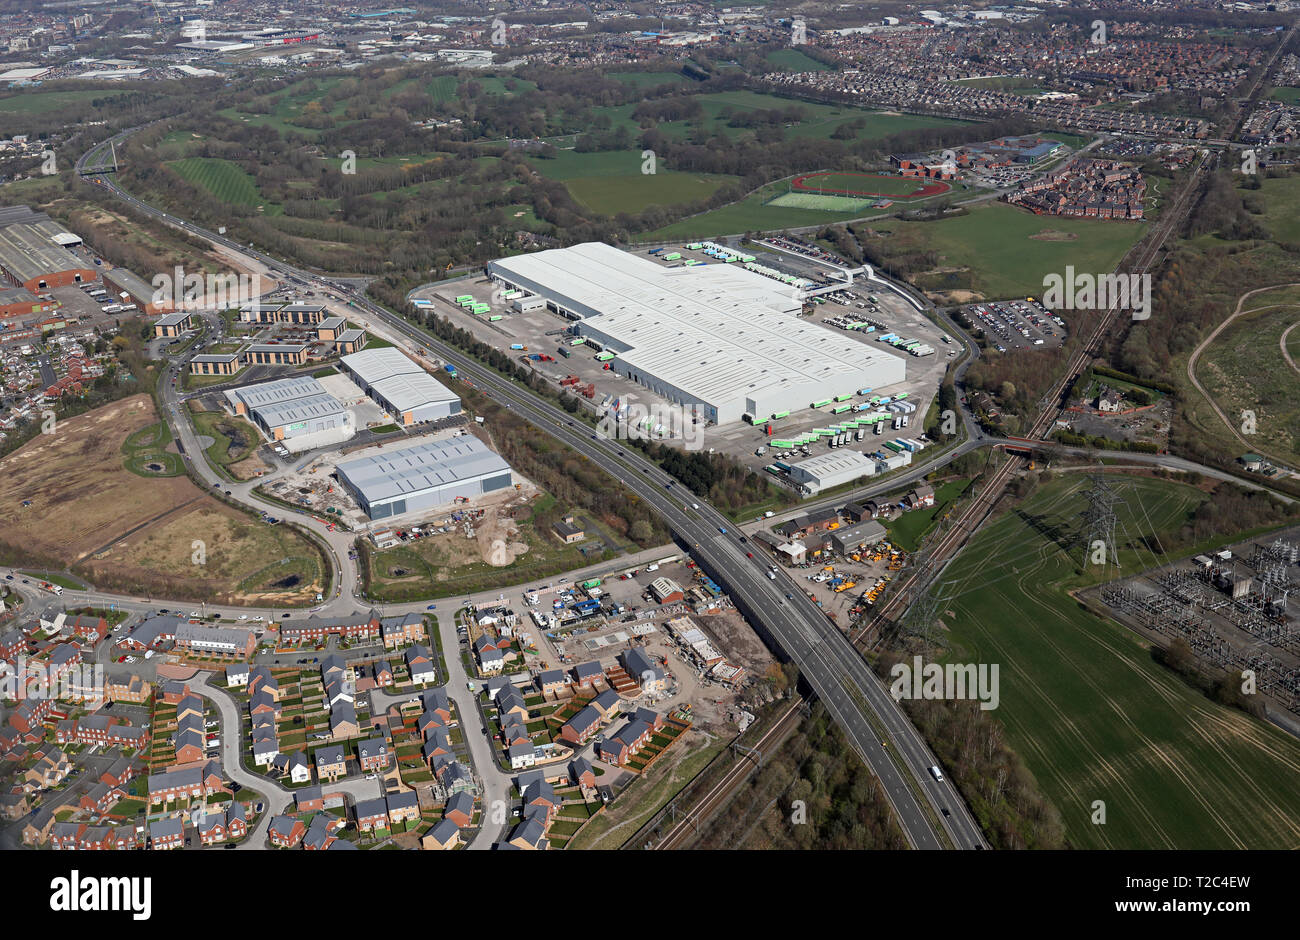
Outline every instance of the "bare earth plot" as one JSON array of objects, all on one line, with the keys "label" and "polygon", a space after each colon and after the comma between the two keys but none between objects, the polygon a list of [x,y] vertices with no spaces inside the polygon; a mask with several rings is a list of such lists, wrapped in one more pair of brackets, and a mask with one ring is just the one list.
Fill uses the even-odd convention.
[{"label": "bare earth plot", "polygon": [[[314,548],[289,528],[265,526],[212,498],[184,476],[145,476],[126,470],[123,442],[131,435],[159,422],[151,399],[140,394],[60,423],[53,434],[41,435],[0,462],[0,540],[30,556],[51,559],[76,570],[102,589],[239,603],[302,603],[313,599],[325,579]],[[196,540],[202,541],[202,564],[195,564]]]}]

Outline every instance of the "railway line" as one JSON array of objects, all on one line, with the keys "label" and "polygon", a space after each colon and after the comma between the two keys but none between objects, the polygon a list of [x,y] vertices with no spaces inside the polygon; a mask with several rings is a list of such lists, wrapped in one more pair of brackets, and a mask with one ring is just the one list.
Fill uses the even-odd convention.
[{"label": "railway line", "polygon": [[[739,787],[757,767],[747,758],[736,761],[710,790],[688,809],[656,843],[649,847],[654,850],[665,850],[689,847],[690,840],[715,812],[728,804]],[[766,747],[778,744],[798,726],[801,707],[805,702],[801,698],[795,700],[770,728],[750,747],[761,752]]]},{"label": "railway line", "polygon": [[[910,571],[884,605],[850,639],[856,648],[870,638],[878,644],[885,625],[903,616],[993,511],[1013,474],[1027,463],[1028,458],[1008,455],[1008,459],[1000,466],[955,522],[929,550],[924,564]],[[1071,357],[1066,369],[1043,398],[1040,409],[1023,440],[1037,442],[1042,440],[1064,409],[1066,395],[1100,348],[1102,342],[1113,326],[1122,309],[1117,298],[1094,327],[1086,340]],[[1168,237],[1187,215],[1202,174],[1213,158],[1209,153],[1202,153],[1173,205],[1165,210],[1155,228],[1129,252],[1117,267],[1121,272],[1140,275],[1147,274]]]}]

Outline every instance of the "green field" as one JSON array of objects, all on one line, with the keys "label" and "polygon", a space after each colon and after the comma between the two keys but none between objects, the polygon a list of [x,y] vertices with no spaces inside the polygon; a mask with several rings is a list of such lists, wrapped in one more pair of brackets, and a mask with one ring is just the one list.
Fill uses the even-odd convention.
[{"label": "green field", "polygon": [[575,200],[596,212],[612,215],[622,212],[638,212],[652,205],[666,206],[695,203],[706,199],[721,186],[734,182],[736,178],[723,175],[679,172],[658,165],[654,174],[643,174],[641,151],[614,151],[587,153],[560,150],[554,159],[530,158],[530,162],[545,176],[564,182]]},{"label": "green field", "polygon": [[251,206],[262,205],[264,201],[259,193],[254,178],[232,161],[216,158],[190,157],[167,164],[170,168],[187,181],[206,190],[221,202],[236,205]]},{"label": "green field", "polygon": [[[1300,767],[1300,742],[1265,723],[1216,704],[1155,662],[1139,638],[1116,622],[1089,614],[1066,592],[1089,583],[1077,573],[1080,552],[1061,547],[1079,527],[1084,479],[1047,482],[1031,499],[984,528],[949,567],[940,605],[956,661],[1000,664],[1000,705],[993,714],[1003,724],[1008,740],[1061,813],[1070,845],[1079,848],[1165,849],[1294,848],[1300,845],[1300,789],[1293,784]],[[1177,527],[1206,495],[1188,486],[1158,480],[1112,477],[1123,502],[1117,536],[1123,571],[1134,572],[1153,563],[1153,555],[1125,547],[1142,535]],[[1106,825],[1092,824],[1093,803],[1105,802]]]},{"label": "green field", "polygon": [[990,89],[1025,95],[1040,94],[1048,90],[1039,86],[1032,80],[1025,77],[1003,76],[994,76],[981,78],[959,79],[955,82],[975,88]]},{"label": "green field", "polygon": [[[786,194],[787,182],[781,182],[763,187],[738,202],[685,219],[649,233],[646,237],[656,240],[664,240],[744,233],[752,231],[769,231],[819,225],[871,216],[871,210],[857,209],[858,200],[852,200],[853,208],[837,211],[781,205],[773,202]],[[881,215],[890,210],[882,210],[876,215]]]},{"label": "green field", "polygon": [[[948,119],[869,110],[847,106],[829,105],[750,91],[728,91],[694,96],[702,111],[695,119],[658,122],[657,129],[667,136],[682,139],[698,131],[734,138],[755,134],[752,128],[728,126],[731,116],[749,112],[800,108],[804,116],[799,123],[781,128],[786,139],[828,139],[841,125],[860,120],[862,125],[854,131],[854,140],[873,140],[912,129],[957,126],[965,122]],[[636,103],[593,109],[595,113],[609,116],[613,127],[624,126],[630,133],[640,133],[639,125],[632,116]]]},{"label": "green field", "polygon": [[[508,76],[476,76],[470,80],[481,86],[485,94],[507,96],[537,90],[537,85],[533,82]],[[451,78],[455,81],[453,76],[441,76],[435,81],[441,81],[447,78]],[[513,91],[509,86],[514,85]]]},{"label": "green field", "polygon": [[840,194],[867,195],[907,196],[924,188],[930,181],[848,172],[829,172],[811,176],[802,180],[797,190],[818,192],[825,190]]},{"label": "green field", "polygon": [[1283,334],[1287,333],[1287,348],[1295,359],[1300,328],[1292,328],[1300,323],[1300,289],[1280,289],[1250,298],[1245,309],[1265,308],[1256,313],[1240,317],[1208,346],[1197,362],[1196,374],[1208,394],[1231,419],[1250,409],[1255,415],[1255,446],[1260,450],[1283,458],[1300,454],[1300,374],[1286,361],[1281,348]]},{"label": "green field", "polygon": [[771,51],[764,58],[774,69],[797,72],[830,71],[829,66],[807,55],[798,49],[790,48],[786,48]]},{"label": "green field", "polygon": [[707,174],[693,174],[661,171],[653,175],[635,175],[571,180],[566,185],[576,200],[594,211],[611,216],[623,212],[636,213],[650,206],[670,206],[696,203],[705,199],[726,183],[735,181],[733,177]]},{"label": "green field", "polygon": [[904,513],[895,520],[886,525],[889,540],[896,546],[908,552],[916,551],[922,539],[942,514],[948,511],[952,503],[966,491],[970,481],[964,478],[943,483],[935,491],[935,504],[931,507],[912,510]]},{"label": "green field", "polygon": [[968,214],[935,222],[905,222],[890,218],[874,226],[892,240],[891,250],[936,250],[940,267],[970,269],[970,286],[988,298],[1029,297],[1041,293],[1045,274],[1064,273],[1066,265],[1073,265],[1076,272],[1110,273],[1129,248],[1146,231],[1146,223],[1121,223],[1039,216],[1003,203],[989,203],[971,207]]},{"label": "green field", "polygon": [[1300,88],[1288,86],[1280,86],[1273,88],[1270,92],[1269,97],[1275,100],[1281,101],[1289,105],[1293,105],[1300,104]]},{"label": "green field", "polygon": [[1300,243],[1300,176],[1289,177],[1263,179],[1259,202],[1264,208],[1265,226],[1276,241],[1290,243]]},{"label": "green field", "polygon": [[123,465],[131,472],[143,477],[164,476],[178,476],[184,474],[184,465],[181,457],[168,449],[173,440],[168,425],[163,421],[138,430],[126,437],[121,447],[124,456]]},{"label": "green field", "polygon": [[16,94],[8,97],[0,98],[0,113],[48,114],[73,104],[80,104],[126,94],[127,90],[83,90],[81,91],[20,91]]},{"label": "green field", "polygon": [[529,155],[529,162],[539,173],[551,179],[565,182],[596,177],[623,177],[641,174],[642,158],[640,150],[610,151],[582,153],[571,150],[558,150],[552,159]]}]

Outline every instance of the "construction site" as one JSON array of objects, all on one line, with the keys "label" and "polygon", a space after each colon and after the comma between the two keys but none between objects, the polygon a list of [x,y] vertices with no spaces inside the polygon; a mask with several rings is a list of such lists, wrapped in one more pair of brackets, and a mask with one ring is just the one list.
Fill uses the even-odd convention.
[{"label": "construction site", "polygon": [[1300,560],[1300,529],[1291,529],[1280,535],[1270,535],[1109,583],[1087,593],[1100,599],[1118,620],[1165,643],[1182,638],[1204,665],[1234,673],[1253,674],[1256,689],[1300,720],[1300,642],[1297,564]]}]

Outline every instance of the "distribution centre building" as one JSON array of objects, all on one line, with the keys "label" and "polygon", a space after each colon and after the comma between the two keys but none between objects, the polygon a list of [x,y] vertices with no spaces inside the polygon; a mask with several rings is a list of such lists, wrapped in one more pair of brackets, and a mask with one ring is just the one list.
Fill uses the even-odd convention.
[{"label": "distribution centre building", "polygon": [[474,436],[463,436],[402,447],[340,463],[336,468],[338,479],[356,499],[369,518],[375,520],[453,503],[457,497],[472,498],[513,486],[511,468],[502,458]]},{"label": "distribution centre building", "polygon": [[230,390],[223,392],[231,409],[236,415],[247,416],[273,441],[282,442],[288,450],[297,451],[339,443],[352,437],[355,432],[354,420],[348,410],[315,379],[309,376],[299,376]]},{"label": "distribution centre building", "polygon": [[459,397],[435,379],[419,365],[391,346],[374,349],[367,349],[344,356],[339,360],[345,373],[370,397],[405,426],[443,419],[460,413],[462,409]]},{"label": "distribution centre building", "polygon": [[496,260],[488,264],[488,275],[507,286],[545,297],[549,309],[575,321],[574,333],[598,340],[606,351],[615,353],[612,369],[676,404],[699,407],[704,417],[719,425],[747,418],[759,423],[780,412],[804,409],[819,401],[903,382],[906,368],[904,359],[797,317],[802,305],[797,289],[743,269],[722,263],[673,268],[601,243],[584,244]]}]

